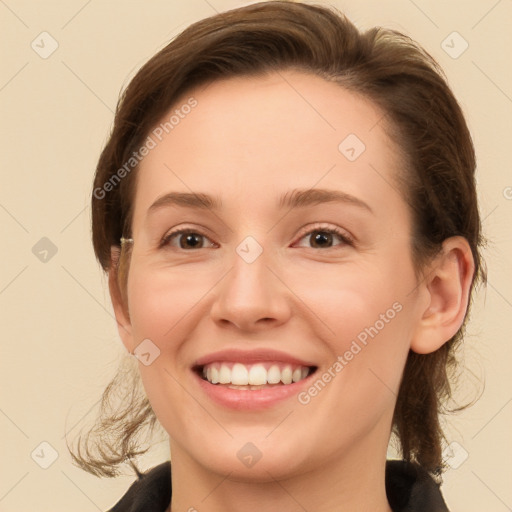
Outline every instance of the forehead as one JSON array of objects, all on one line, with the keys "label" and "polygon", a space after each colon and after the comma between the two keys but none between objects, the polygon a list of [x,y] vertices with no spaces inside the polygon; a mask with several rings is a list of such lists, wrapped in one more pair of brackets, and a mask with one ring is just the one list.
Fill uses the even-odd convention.
[{"label": "forehead", "polygon": [[[360,95],[314,75],[296,71],[280,71],[261,77],[239,77],[218,81],[190,90],[179,99],[150,133],[154,146],[144,158],[139,167],[135,211],[147,210],[155,199],[165,191],[208,192],[218,196],[231,195],[247,199],[258,197],[260,202],[291,188],[310,188],[316,186],[342,188],[345,192],[371,199],[390,187],[401,161],[399,148],[387,135],[384,113],[372,102]],[[396,189],[385,192],[396,194]]]}]

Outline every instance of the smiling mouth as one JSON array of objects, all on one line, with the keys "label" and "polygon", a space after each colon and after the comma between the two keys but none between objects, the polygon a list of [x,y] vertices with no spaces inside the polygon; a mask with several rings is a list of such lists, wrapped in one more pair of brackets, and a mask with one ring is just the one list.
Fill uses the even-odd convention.
[{"label": "smiling mouth", "polygon": [[272,387],[285,386],[298,382],[306,378],[316,371],[317,366],[304,366],[293,364],[287,364],[280,362],[260,362],[253,364],[246,364],[235,362],[220,362],[210,363],[203,366],[197,366],[193,369],[202,379],[212,384],[232,389],[247,390],[259,390]]}]

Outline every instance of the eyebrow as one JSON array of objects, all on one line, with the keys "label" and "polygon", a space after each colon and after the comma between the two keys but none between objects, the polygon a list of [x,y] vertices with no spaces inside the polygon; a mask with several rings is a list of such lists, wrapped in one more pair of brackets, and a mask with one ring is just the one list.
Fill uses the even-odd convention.
[{"label": "eyebrow", "polygon": [[281,196],[278,204],[280,208],[298,208],[311,206],[324,203],[334,202],[351,204],[360,208],[365,209],[372,213],[374,212],[367,203],[356,197],[347,193],[338,190],[326,189],[319,189],[314,188],[310,189],[295,189]]},{"label": "eyebrow", "polygon": [[[373,214],[373,211],[369,205],[360,199],[347,193],[337,190],[312,188],[314,189],[294,189],[286,193],[279,198],[278,205],[279,209],[290,208],[303,208],[320,204],[334,202],[350,204],[366,210]],[[170,192],[158,198],[148,209],[148,214],[164,208],[173,206],[216,211],[220,210],[222,206],[222,202],[220,198],[202,193]]]}]

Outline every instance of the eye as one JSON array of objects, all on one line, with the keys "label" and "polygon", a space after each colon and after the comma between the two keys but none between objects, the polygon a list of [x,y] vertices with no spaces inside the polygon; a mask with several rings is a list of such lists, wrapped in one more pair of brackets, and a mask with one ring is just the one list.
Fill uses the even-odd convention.
[{"label": "eye", "polygon": [[[217,245],[201,232],[188,228],[181,228],[165,235],[162,239],[159,245],[160,248],[167,247],[173,247],[185,250],[217,247]],[[353,245],[353,240],[348,234],[339,228],[335,227],[328,227],[320,225],[317,225],[302,234],[299,240],[306,239],[313,243],[312,248],[320,249],[337,247],[332,245],[335,238],[341,239],[341,243],[336,245]]]},{"label": "eye", "polygon": [[353,240],[348,234],[339,228],[335,227],[328,227],[320,225],[316,225],[301,236],[300,240],[304,239],[308,240],[312,244],[312,248],[333,248],[333,239],[337,238],[343,242],[337,245],[353,245]]},{"label": "eye", "polygon": [[[212,247],[216,245],[212,242],[203,234],[188,228],[183,228],[169,233],[165,235],[160,244],[160,247],[166,246],[177,247],[185,250],[201,248]],[[177,239],[178,245],[177,245],[170,242]],[[202,244],[208,241],[207,245]]]}]

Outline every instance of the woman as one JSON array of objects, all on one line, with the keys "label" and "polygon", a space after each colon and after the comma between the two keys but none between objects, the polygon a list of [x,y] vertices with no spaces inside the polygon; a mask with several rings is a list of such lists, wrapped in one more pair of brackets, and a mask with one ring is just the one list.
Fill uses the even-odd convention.
[{"label": "woman", "polygon": [[[131,463],[139,478],[111,511],[194,510],[436,511],[448,510],[438,486],[443,469],[440,412],[450,394],[449,373],[455,364],[454,349],[461,340],[476,282],[485,280],[480,253],[482,240],[474,177],[474,148],[462,113],[434,60],[404,34],[377,28],[361,34],[342,14],[324,7],[288,2],[263,2],[223,13],[192,25],[142,67],[126,89],[118,107],[113,130],[97,166],[92,199],[94,251],[109,277],[109,287],[122,342],[137,360],[144,394],[121,372],[105,392],[102,418],[73,458],[93,475],[114,476],[122,463]],[[146,425],[152,429],[158,420],[168,434],[172,461],[141,474],[132,459],[144,451],[136,437]],[[391,433],[399,440],[403,461],[385,461]],[[123,385],[128,399],[111,411],[111,399]]]}]

